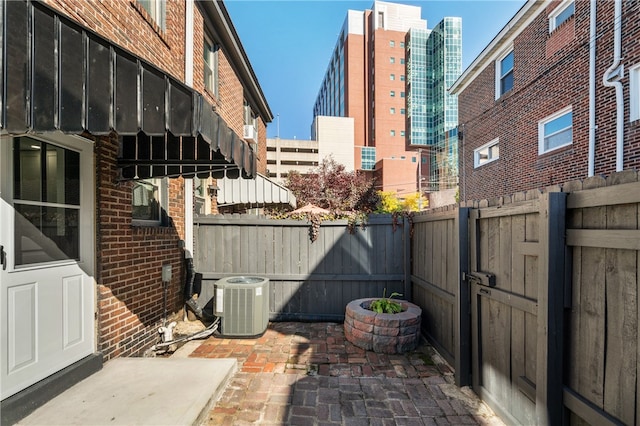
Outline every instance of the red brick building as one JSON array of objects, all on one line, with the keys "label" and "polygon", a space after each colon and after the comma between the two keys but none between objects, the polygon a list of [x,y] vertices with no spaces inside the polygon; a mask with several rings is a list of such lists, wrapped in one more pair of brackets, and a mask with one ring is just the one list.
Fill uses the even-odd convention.
[{"label": "red brick building", "polygon": [[640,164],[640,9],[635,1],[598,1],[594,2],[565,1],[528,1],[467,69],[452,87],[451,92],[458,94],[460,143],[460,197],[462,201],[498,197],[529,189],[540,188],[594,175],[607,175],[621,169],[638,169]]},{"label": "red brick building", "polygon": [[266,126],[273,117],[250,63],[222,1],[140,0],[87,1],[81,0],[52,0],[43,2],[13,1],[0,3],[0,21],[2,25],[0,83],[0,171],[2,268],[0,275],[1,349],[1,394],[3,414],[33,406],[38,392],[83,378],[112,357],[138,355],[158,341],[158,328],[166,317],[179,311],[184,304],[185,258],[192,250],[192,222],[195,206],[202,205],[215,209],[212,191],[216,178],[251,178],[266,172]]}]

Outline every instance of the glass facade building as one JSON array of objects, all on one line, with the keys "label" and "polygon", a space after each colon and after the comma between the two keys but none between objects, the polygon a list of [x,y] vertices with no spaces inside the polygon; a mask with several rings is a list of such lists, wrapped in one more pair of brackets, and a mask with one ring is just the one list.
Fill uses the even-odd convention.
[{"label": "glass facade building", "polygon": [[430,189],[435,191],[454,187],[457,183],[457,131],[452,132],[458,125],[458,109],[457,96],[448,93],[448,89],[462,73],[462,28],[461,17],[446,17],[431,30],[412,29],[408,32],[407,43],[408,114],[410,133],[409,144],[413,146],[429,146]]}]

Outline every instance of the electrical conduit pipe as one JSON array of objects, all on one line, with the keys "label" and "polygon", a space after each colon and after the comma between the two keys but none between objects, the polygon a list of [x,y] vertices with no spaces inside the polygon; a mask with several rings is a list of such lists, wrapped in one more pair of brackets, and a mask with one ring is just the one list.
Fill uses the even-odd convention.
[{"label": "electrical conduit pipe", "polygon": [[612,64],[603,75],[603,85],[607,87],[615,87],[616,93],[616,171],[623,171],[624,142],[624,109],[623,86],[620,80],[624,77],[624,67],[621,63],[621,41],[622,19],[622,0],[615,0],[614,21],[614,58]]}]

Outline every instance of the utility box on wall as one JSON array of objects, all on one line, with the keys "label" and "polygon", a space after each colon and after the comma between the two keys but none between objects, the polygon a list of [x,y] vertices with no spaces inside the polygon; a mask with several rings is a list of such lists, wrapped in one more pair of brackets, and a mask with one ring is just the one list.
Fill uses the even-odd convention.
[{"label": "utility box on wall", "polygon": [[220,279],[215,284],[215,307],[214,314],[221,318],[221,335],[229,337],[252,337],[262,335],[267,329],[269,318],[269,279],[260,277],[252,277],[237,276]]}]

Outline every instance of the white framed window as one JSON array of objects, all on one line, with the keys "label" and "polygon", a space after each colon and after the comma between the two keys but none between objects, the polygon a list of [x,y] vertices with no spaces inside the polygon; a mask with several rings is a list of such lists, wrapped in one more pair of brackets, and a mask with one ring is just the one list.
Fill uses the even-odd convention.
[{"label": "white framed window", "polygon": [[391,107],[390,110],[390,114],[395,114],[396,111],[394,107]]},{"label": "white framed window", "polygon": [[574,15],[575,5],[573,0],[563,2],[557,7],[556,7],[549,17],[549,33],[553,32],[556,28],[566,21]]},{"label": "white framed window", "polygon": [[138,0],[138,3],[146,10],[149,15],[164,32],[166,29],[166,18],[165,0]]},{"label": "white framed window", "polygon": [[395,80],[395,74],[390,74],[390,80],[393,81]]},{"label": "white framed window", "polygon": [[400,81],[405,81],[405,75],[400,75]]},{"label": "white framed window", "polygon": [[390,63],[393,64],[395,63],[395,57],[390,57]]},{"label": "white framed window", "polygon": [[390,41],[389,43],[390,47],[395,47],[395,41],[391,40]]},{"label": "white framed window", "polygon": [[203,56],[204,60],[204,84],[206,89],[215,96],[218,96],[218,59],[217,54],[218,48],[206,34],[204,40]]},{"label": "white framed window", "polygon": [[245,99],[243,102],[243,110],[244,124],[253,126],[257,129],[257,117],[253,110],[252,109],[248,101]]},{"label": "white framed window", "polygon": [[168,188],[166,179],[157,178],[134,181],[132,189],[132,221],[134,225],[143,226],[161,226],[163,223],[163,210],[166,211],[166,204]]},{"label": "white framed window", "polygon": [[390,130],[390,136],[395,136],[396,132],[395,134],[395,130]]},{"label": "white framed window", "polygon": [[568,145],[572,145],[572,108],[570,106],[551,115],[538,122],[539,146],[539,154],[543,154]]},{"label": "white framed window", "polygon": [[495,98],[498,99],[513,88],[514,80],[513,74],[514,62],[514,52],[512,48],[511,50],[507,52],[496,60],[495,66],[496,84],[495,91],[496,89],[496,94]]},{"label": "white framed window", "polygon": [[405,59],[404,58],[400,58],[400,64],[405,64]]},{"label": "white framed window", "polygon": [[630,81],[630,121],[640,120],[640,64],[636,64],[635,66],[631,67],[629,71]]},{"label": "white framed window", "polygon": [[395,97],[395,91],[390,91],[390,97]]},{"label": "white framed window", "polygon": [[474,168],[477,168],[481,166],[494,161],[499,158],[499,138],[497,138],[474,150]]}]

